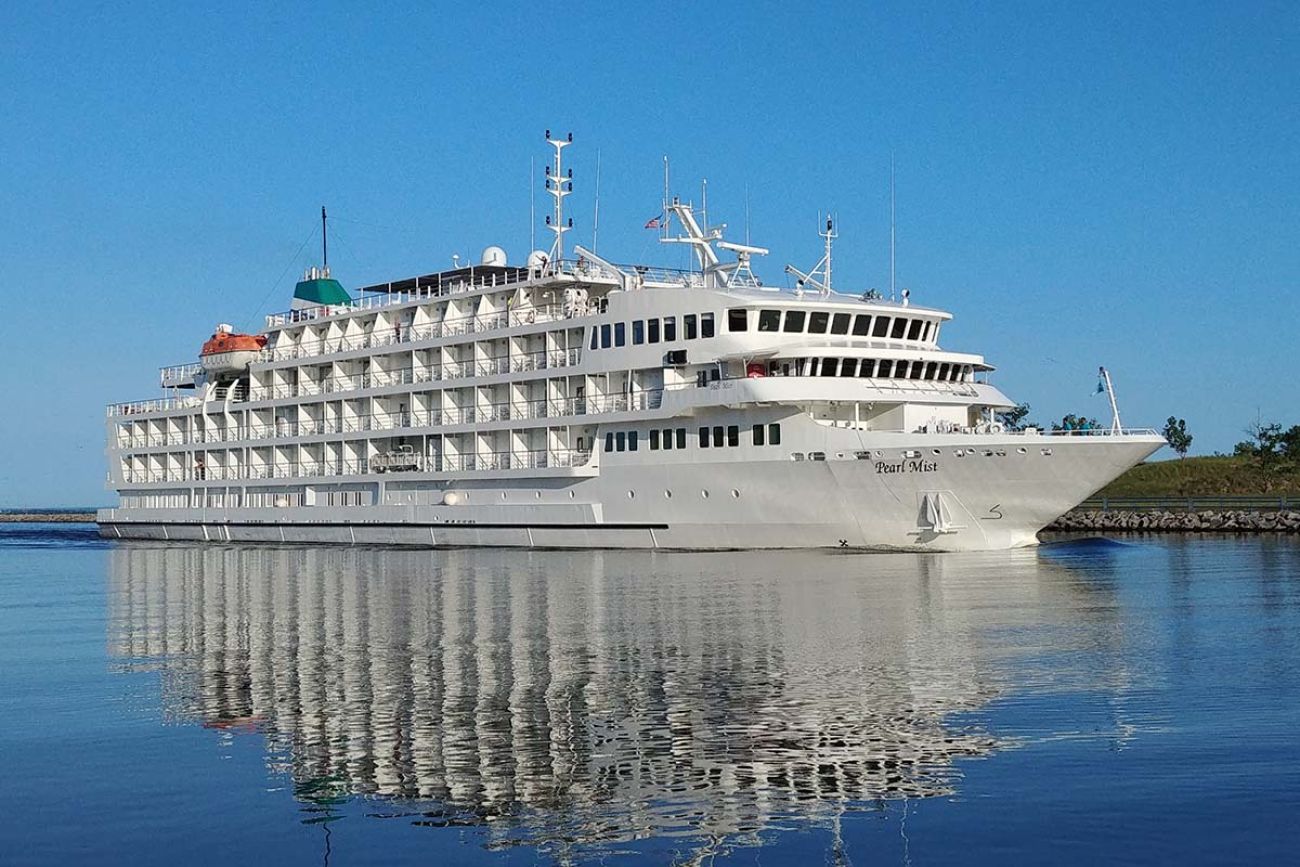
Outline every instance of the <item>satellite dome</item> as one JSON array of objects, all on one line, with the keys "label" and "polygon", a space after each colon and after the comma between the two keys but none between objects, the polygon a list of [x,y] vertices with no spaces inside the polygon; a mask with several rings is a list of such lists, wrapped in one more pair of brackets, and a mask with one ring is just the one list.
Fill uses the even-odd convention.
[{"label": "satellite dome", "polygon": [[507,255],[503,248],[493,245],[485,248],[482,253],[481,258],[481,264],[487,266],[505,266],[507,262]]},{"label": "satellite dome", "polygon": [[538,269],[543,267],[549,262],[549,255],[546,251],[540,250],[534,250],[528,255],[527,262],[527,267],[531,269]]}]

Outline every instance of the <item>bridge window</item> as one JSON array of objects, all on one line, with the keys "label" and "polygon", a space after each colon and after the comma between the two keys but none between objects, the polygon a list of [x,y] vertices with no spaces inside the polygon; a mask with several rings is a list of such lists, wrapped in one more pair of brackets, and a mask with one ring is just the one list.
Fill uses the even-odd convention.
[{"label": "bridge window", "polygon": [[763,424],[754,424],[752,430],[752,434],[753,444],[756,446],[763,446],[765,443],[765,429]]},{"label": "bridge window", "polygon": [[615,434],[616,440],[616,451],[621,452],[625,451],[627,437],[626,432],[620,431]]},{"label": "bridge window", "polygon": [[701,338],[711,338],[715,336],[714,315],[712,312],[701,314],[700,319]]},{"label": "bridge window", "polygon": [[688,314],[683,316],[684,336],[686,340],[694,340],[698,335],[698,317],[694,314]]},{"label": "bridge window", "polygon": [[911,368],[910,379],[915,380],[921,380],[926,366],[924,362],[915,361],[911,363]]},{"label": "bridge window", "polygon": [[664,342],[674,342],[677,338],[676,316],[670,316],[663,319],[663,336]]},{"label": "bridge window", "polygon": [[890,335],[891,339],[898,340],[903,338],[906,332],[908,320],[902,317],[894,319],[893,327]]},{"label": "bridge window", "polygon": [[938,373],[936,378],[940,381],[947,381],[949,377],[949,371],[950,367],[949,363],[940,363],[938,369]]},{"label": "bridge window", "polygon": [[850,314],[846,313],[835,313],[832,319],[830,330],[832,334],[843,335],[848,333],[850,318]]},{"label": "bridge window", "polygon": [[599,329],[595,326],[593,326],[591,331],[590,350],[596,350],[598,346],[598,333]]},{"label": "bridge window", "polygon": [[632,336],[634,345],[642,345],[645,341],[645,329],[643,320],[635,320],[632,324]]},{"label": "bridge window", "polygon": [[748,330],[748,314],[746,309],[742,308],[733,308],[728,311],[728,330],[732,332],[743,332]]},{"label": "bridge window", "polygon": [[614,323],[614,343],[616,347],[623,347],[626,343],[626,324],[622,322]]},{"label": "bridge window", "polygon": [[786,311],[783,332],[790,333],[803,333],[806,315],[806,311],[790,310]]},{"label": "bridge window", "polygon": [[875,324],[872,332],[872,336],[877,337],[887,337],[890,321],[890,317],[884,316],[878,316],[875,320]]},{"label": "bridge window", "polygon": [[895,362],[893,378],[899,379],[903,379],[907,377],[908,362],[903,360],[899,360]]},{"label": "bridge window", "polygon": [[927,341],[930,339],[933,323],[926,321],[921,338],[922,341]]},{"label": "bridge window", "polygon": [[829,319],[829,313],[820,311],[815,311],[809,314],[808,328],[808,332],[814,334],[824,334],[827,330]]},{"label": "bridge window", "polygon": [[758,332],[775,332],[779,330],[781,311],[777,310],[769,310],[765,309],[760,311],[758,322]]},{"label": "bridge window", "polygon": [[821,366],[820,375],[824,377],[831,377],[836,376],[838,364],[838,359],[832,358],[824,358],[821,362]]},{"label": "bridge window", "polygon": [[872,359],[863,359],[860,364],[859,377],[864,378],[868,378],[874,376],[874,369],[875,361]]},{"label": "bridge window", "polygon": [[871,316],[867,314],[860,314],[855,316],[853,324],[852,333],[855,336],[868,336],[870,332]]},{"label": "bridge window", "polygon": [[877,376],[880,378],[892,378],[893,361],[889,359],[884,359],[879,361]]},{"label": "bridge window", "polygon": [[698,431],[698,435],[699,447],[704,448],[710,447],[710,429],[707,427],[701,426]]},{"label": "bridge window", "polygon": [[656,344],[660,342],[660,320],[656,318],[647,321],[648,342],[652,344]]},{"label": "bridge window", "polygon": [[933,380],[936,378],[937,362],[929,362],[926,366],[926,370],[924,378],[927,380]]},{"label": "bridge window", "polygon": [[768,443],[773,446],[780,445],[781,441],[781,431],[779,423],[770,423],[768,426]]},{"label": "bridge window", "polygon": [[612,326],[609,324],[603,324],[601,327],[601,348],[610,348],[612,342],[611,339],[611,333]]},{"label": "bridge window", "polygon": [[908,339],[914,341],[919,340],[921,336],[921,331],[925,321],[919,319],[911,320],[911,323],[908,334]]},{"label": "bridge window", "polygon": [[840,377],[852,377],[855,375],[858,361],[856,359],[846,358],[841,361]]}]

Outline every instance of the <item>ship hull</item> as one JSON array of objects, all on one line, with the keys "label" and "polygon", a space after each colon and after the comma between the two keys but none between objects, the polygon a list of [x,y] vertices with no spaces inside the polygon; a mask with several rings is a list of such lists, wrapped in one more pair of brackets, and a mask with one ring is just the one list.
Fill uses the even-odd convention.
[{"label": "ship hull", "polygon": [[[899,450],[907,441],[895,437],[886,448],[827,452],[824,459],[725,460],[659,465],[606,465],[594,476],[570,478],[480,478],[471,484],[413,477],[402,485],[407,503],[349,507],[315,505],[268,508],[103,510],[99,529],[104,538],[241,543],[396,545],[431,547],[503,547],[716,550],[814,548],[949,551],[1012,549],[1036,544],[1038,531],[1164,444],[1152,435],[1068,437],[931,435],[910,440],[916,448]],[[456,505],[443,505],[443,492],[453,487],[460,492]]]}]

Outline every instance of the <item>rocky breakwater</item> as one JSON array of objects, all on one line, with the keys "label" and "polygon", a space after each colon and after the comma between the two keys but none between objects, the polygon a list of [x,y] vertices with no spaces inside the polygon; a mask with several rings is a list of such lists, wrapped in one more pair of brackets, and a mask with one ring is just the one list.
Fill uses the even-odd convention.
[{"label": "rocky breakwater", "polygon": [[1281,533],[1300,534],[1300,511],[1252,511],[1216,510],[1189,512],[1159,511],[1111,511],[1073,510],[1049,525],[1048,530],[1073,531],[1195,532],[1240,533]]}]

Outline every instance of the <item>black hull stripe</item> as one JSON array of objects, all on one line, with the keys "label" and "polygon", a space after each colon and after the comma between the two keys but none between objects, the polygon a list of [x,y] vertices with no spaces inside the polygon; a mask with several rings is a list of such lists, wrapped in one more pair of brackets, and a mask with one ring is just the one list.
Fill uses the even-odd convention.
[{"label": "black hull stripe", "polygon": [[364,528],[469,529],[568,530],[668,530],[670,525],[665,524],[634,523],[570,524],[478,523],[437,522],[433,523],[414,522],[261,522],[215,521],[102,521],[96,522],[102,527],[152,527],[185,526],[281,528]]}]

